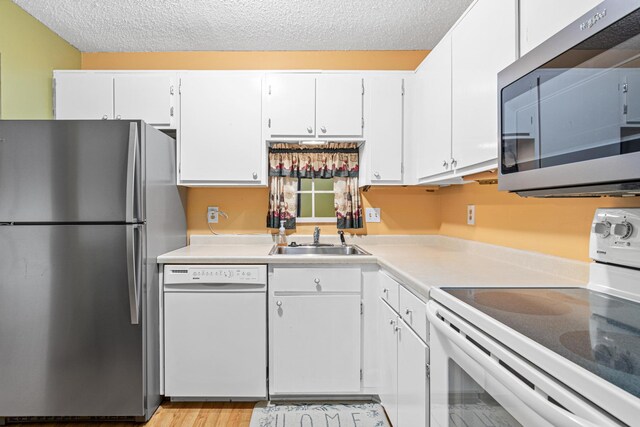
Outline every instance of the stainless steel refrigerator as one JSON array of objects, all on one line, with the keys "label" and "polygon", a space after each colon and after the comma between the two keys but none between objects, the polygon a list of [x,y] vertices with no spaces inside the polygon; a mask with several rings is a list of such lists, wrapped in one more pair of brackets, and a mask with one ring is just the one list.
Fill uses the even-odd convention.
[{"label": "stainless steel refrigerator", "polygon": [[149,418],[159,405],[159,294],[157,256],[186,244],[186,226],[183,194],[176,185],[175,140],[141,121],[5,121],[0,121],[0,423],[14,417],[121,417],[143,421]]}]

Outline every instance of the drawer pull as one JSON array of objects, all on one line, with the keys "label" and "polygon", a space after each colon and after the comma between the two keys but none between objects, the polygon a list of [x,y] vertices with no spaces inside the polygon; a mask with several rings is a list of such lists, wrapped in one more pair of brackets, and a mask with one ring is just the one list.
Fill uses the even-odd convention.
[{"label": "drawer pull", "polygon": [[276,304],[279,308],[280,307],[282,306],[282,301],[277,301]]},{"label": "drawer pull", "polygon": [[319,278],[315,278],[314,281],[315,284],[320,284],[320,280]]}]

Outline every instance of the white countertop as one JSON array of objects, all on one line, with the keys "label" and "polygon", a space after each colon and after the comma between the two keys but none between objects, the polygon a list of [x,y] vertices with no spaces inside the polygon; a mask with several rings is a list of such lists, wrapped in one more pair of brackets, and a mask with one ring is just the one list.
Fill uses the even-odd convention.
[{"label": "white countertop", "polygon": [[[218,235],[214,236],[191,236],[191,245],[157,257],[160,264],[324,264],[368,264],[375,263],[418,293],[426,297],[432,287],[454,286],[458,287],[505,286],[585,286],[588,279],[588,263],[442,236],[358,236],[348,239],[348,243],[356,244],[373,255],[369,256],[268,256],[274,244],[270,235]],[[312,238],[305,236],[297,236],[291,240],[307,243]],[[337,239],[331,237],[320,239],[324,242],[336,243]]]}]

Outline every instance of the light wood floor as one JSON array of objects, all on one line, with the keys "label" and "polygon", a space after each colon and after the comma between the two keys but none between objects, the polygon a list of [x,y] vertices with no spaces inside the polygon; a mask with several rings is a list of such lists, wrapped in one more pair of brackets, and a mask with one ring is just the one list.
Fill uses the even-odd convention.
[{"label": "light wood floor", "polygon": [[248,427],[255,403],[242,403],[238,402],[230,403],[195,402],[167,402],[162,404],[148,423],[144,424],[128,423],[67,423],[25,424],[9,424],[8,427],[79,427],[83,426],[98,427],[189,427],[193,426],[202,427]]}]

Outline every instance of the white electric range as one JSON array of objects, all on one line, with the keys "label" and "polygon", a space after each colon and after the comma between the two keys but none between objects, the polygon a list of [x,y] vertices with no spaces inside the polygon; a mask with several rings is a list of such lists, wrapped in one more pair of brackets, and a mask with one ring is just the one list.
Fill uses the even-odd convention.
[{"label": "white electric range", "polygon": [[553,426],[598,427],[640,424],[640,209],[598,209],[595,215],[590,238],[590,282],[586,288],[444,288],[431,290],[428,316],[431,326],[431,426]]}]

